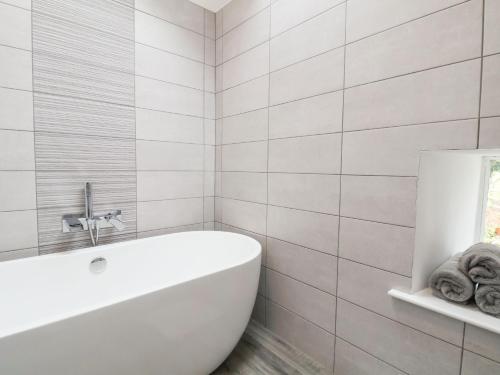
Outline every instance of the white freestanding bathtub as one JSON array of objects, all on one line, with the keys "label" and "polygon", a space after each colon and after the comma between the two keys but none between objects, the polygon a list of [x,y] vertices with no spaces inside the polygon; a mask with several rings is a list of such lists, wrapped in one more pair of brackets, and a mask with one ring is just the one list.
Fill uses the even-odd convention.
[{"label": "white freestanding bathtub", "polygon": [[219,365],[233,349],[247,325],[255,300],[259,278],[261,250],[260,244],[251,238],[238,234],[222,232],[185,232],[73,251],[0,263],[0,375],[206,375]]}]

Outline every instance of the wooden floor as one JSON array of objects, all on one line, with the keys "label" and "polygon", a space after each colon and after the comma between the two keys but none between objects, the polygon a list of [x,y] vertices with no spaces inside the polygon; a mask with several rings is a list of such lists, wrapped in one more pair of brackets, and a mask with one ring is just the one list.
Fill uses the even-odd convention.
[{"label": "wooden floor", "polygon": [[303,353],[283,341],[259,324],[253,321],[249,325],[245,333],[237,346],[228,358],[212,375],[272,375],[276,374],[287,375],[327,375],[327,370]]}]

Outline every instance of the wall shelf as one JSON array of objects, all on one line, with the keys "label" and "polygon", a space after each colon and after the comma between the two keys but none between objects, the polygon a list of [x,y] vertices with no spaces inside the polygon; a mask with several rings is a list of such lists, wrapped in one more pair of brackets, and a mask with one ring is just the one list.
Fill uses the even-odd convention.
[{"label": "wall shelf", "polygon": [[404,292],[396,289],[392,289],[387,293],[392,297],[447,316],[495,333],[500,335],[500,319],[484,313],[479,310],[474,304],[468,305],[462,305],[448,302],[433,295],[430,288],[427,288],[415,293]]}]

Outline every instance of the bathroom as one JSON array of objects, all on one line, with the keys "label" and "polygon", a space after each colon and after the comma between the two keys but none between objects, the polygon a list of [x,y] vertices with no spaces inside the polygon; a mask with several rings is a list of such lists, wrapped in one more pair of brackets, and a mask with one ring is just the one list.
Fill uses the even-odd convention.
[{"label": "bathroom", "polygon": [[[438,297],[431,275],[475,244],[488,242],[494,254],[500,241],[500,184],[500,117],[500,0],[0,0],[0,375],[259,375],[264,374],[405,375],[500,375],[500,281],[492,286],[493,310],[484,312],[479,291],[485,286],[465,272],[469,293],[460,304]],[[496,266],[500,280],[500,254]]]}]

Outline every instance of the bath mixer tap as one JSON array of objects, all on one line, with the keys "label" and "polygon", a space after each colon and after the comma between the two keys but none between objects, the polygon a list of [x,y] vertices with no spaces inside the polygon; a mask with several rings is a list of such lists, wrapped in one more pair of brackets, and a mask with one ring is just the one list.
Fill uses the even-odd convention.
[{"label": "bath mixer tap", "polygon": [[93,191],[91,183],[87,182],[84,188],[85,210],[84,214],[67,214],[62,216],[62,231],[65,233],[81,231],[89,231],[91,241],[93,246],[97,246],[99,241],[99,237],[101,229],[108,228],[114,228],[119,231],[125,230],[125,225],[122,218],[122,214],[121,210],[115,210],[99,213],[94,213],[93,206]]}]

